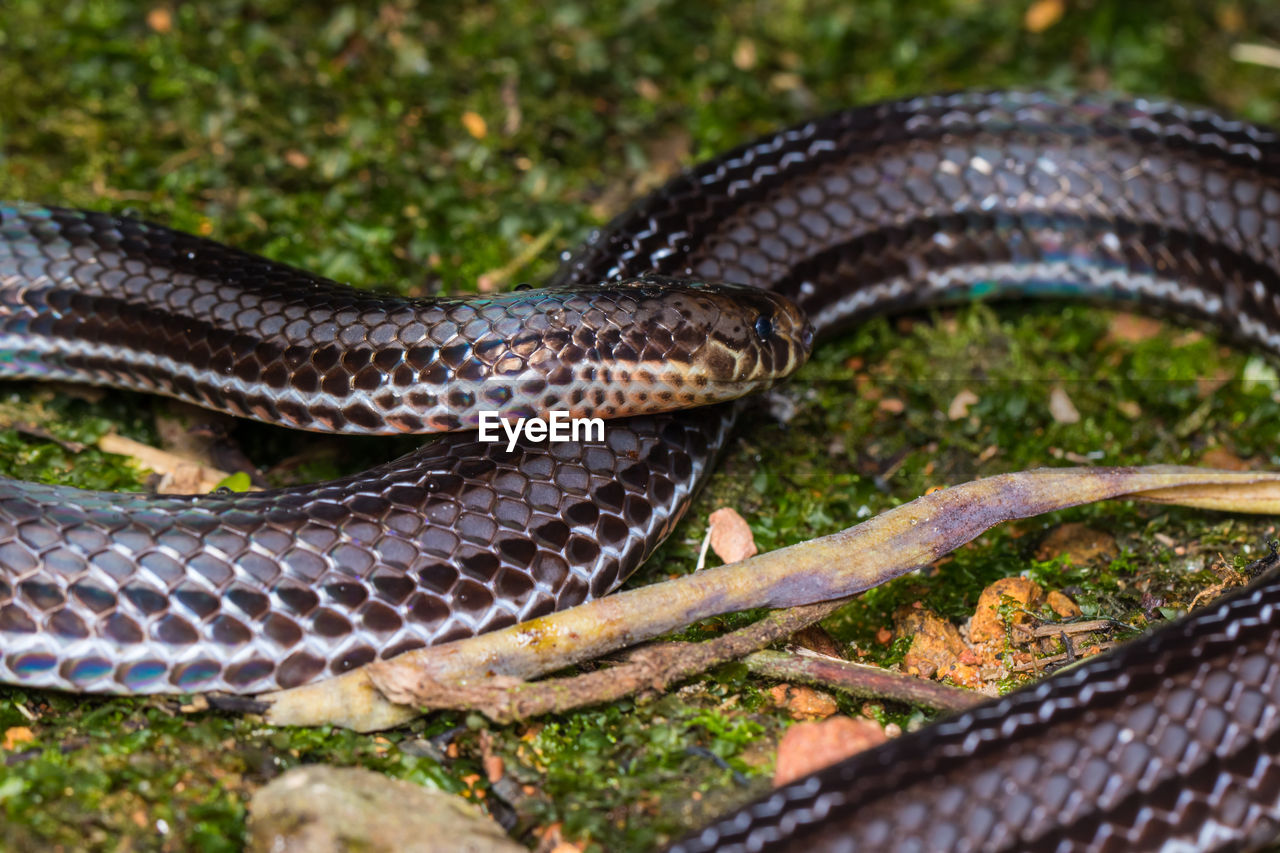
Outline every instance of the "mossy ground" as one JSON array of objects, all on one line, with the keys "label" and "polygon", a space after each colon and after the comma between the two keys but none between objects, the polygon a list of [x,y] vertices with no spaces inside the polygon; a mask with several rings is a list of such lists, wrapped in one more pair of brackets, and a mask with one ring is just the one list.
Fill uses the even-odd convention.
[{"label": "mossy ground", "polygon": [[[1217,105],[1257,121],[1277,121],[1280,70],[1233,61],[1234,44],[1280,42],[1280,10],[1259,2],[1075,3],[1045,29],[1057,4],[962,0],[697,4],[649,0],[432,6],[221,2],[170,6],[109,0],[60,4],[13,0],[0,11],[0,196],[136,213],[358,284],[419,293],[540,279],[585,232],[677,168],[814,113],[875,99],[957,87],[1084,87],[1159,94]],[[797,411],[785,425],[760,412],[746,421],[712,484],[642,577],[653,580],[690,569],[711,508],[730,504],[749,518],[764,549],[836,530],[939,485],[1081,457],[1097,463],[1192,463],[1214,448],[1271,468],[1280,465],[1275,377],[1269,362],[1172,329],[1126,341],[1110,315],[1087,306],[966,308],[908,321],[878,321],[828,346],[785,392]],[[629,701],[523,725],[490,727],[493,747],[526,792],[514,810],[486,791],[480,768],[481,720],[442,714],[387,735],[273,729],[234,714],[184,713],[171,700],[87,699],[0,687],[0,733],[27,726],[34,738],[0,751],[0,845],[18,849],[235,849],[244,839],[247,800],[257,786],[297,763],[357,764],[486,799],[532,845],[539,829],[559,820],[567,837],[611,850],[642,849],[765,785],[773,742],[788,720],[739,667],[727,667],[669,696],[637,707]],[[1066,580],[1089,610],[1135,622],[1137,589],[1156,590],[1173,610],[1185,605],[1219,553],[1230,563],[1257,556],[1275,521],[1111,503],[1003,527],[932,572],[878,590],[831,622],[831,630],[875,658],[893,655],[875,636],[899,604],[919,600],[949,618],[964,619],[986,582],[1024,570],[1049,579],[1064,567],[1033,560],[1041,532],[1065,520],[1082,520],[1119,538],[1123,555],[1104,569],[1070,569]],[[0,464],[6,474],[103,488],[139,487],[143,477],[117,458],[66,449],[113,428],[146,439],[150,402],[123,394],[87,401],[15,384],[0,403],[43,423],[62,443],[0,431]],[[398,452],[381,442],[320,443],[330,451],[304,472],[315,477]],[[262,465],[295,452],[298,439],[270,429],[245,429],[241,440]],[[1077,424],[1056,423],[1047,404],[1053,387],[1064,389],[1082,416]],[[961,388],[979,397],[963,419],[944,415]]]}]

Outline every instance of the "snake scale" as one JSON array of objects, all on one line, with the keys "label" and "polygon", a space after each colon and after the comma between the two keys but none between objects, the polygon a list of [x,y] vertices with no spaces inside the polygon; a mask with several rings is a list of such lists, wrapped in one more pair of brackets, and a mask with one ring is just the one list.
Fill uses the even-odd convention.
[{"label": "snake scale", "polygon": [[[14,482],[0,484],[0,680],[107,693],[218,689],[247,692],[302,683],[413,647],[475,634],[609,592],[648,555],[681,515],[725,440],[735,409],[719,405],[610,421],[603,441],[520,446],[510,453],[469,433],[450,434],[403,458],[339,481],[257,494],[176,498],[106,495]],[[933,96],[857,108],[779,132],[689,171],[589,238],[552,279],[555,289],[657,275],[766,287],[797,302],[823,337],[875,314],[988,295],[1070,295],[1110,299],[1199,319],[1247,343],[1280,352],[1280,141],[1270,130],[1173,103],[1098,96],[983,93]],[[1265,843],[1280,830],[1280,585],[1276,574],[1109,655],[786,786],[675,845],[675,850],[1236,849]],[[64,212],[46,219],[42,234],[0,223],[0,275],[7,289],[76,278],[74,269],[107,254],[129,274],[218,283],[219,265],[184,266],[185,252],[160,252],[144,238],[119,240],[120,220],[104,220],[99,230]],[[253,258],[223,283],[236,290],[251,276],[298,282],[323,304],[341,296],[308,275]],[[48,364],[26,341],[32,322],[0,346],[9,360]],[[187,372],[188,392],[215,404],[224,389]],[[334,323],[303,306],[289,321]],[[360,296],[359,310],[380,311],[375,297]],[[262,377],[242,377],[252,398]],[[61,310],[73,315],[85,307],[72,298]],[[336,420],[331,399],[320,419]]]}]

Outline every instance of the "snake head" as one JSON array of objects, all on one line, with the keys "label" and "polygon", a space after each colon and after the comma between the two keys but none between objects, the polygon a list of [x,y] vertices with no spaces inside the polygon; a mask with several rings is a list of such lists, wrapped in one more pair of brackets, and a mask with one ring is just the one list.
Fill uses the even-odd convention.
[{"label": "snake head", "polygon": [[[481,297],[435,299],[420,303],[414,316],[425,335],[401,357],[392,352],[384,359],[395,368],[402,361],[418,368],[415,387],[391,400],[416,405],[403,419],[412,429],[453,430],[475,427],[492,415],[507,421],[563,413],[576,418],[605,418],[662,412],[732,399],[769,385],[804,364],[814,333],[806,317],[788,299],[750,286],[649,277],[586,286],[534,288]],[[380,353],[370,357],[375,364],[385,358]]]},{"label": "snake head", "polygon": [[[768,386],[799,368],[806,360],[815,334],[806,316],[793,303],[778,294],[745,285],[648,276],[597,286],[596,303],[616,305],[617,314],[583,315],[583,319],[608,320],[592,327],[594,337],[577,372],[591,388],[587,395],[598,402],[604,416],[627,415],[683,408],[733,399]],[[595,380],[606,380],[609,390],[594,387]]]}]

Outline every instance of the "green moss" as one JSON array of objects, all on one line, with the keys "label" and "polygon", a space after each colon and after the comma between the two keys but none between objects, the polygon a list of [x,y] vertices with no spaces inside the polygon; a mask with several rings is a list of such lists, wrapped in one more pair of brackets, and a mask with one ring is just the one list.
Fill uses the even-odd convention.
[{"label": "green moss", "polygon": [[[752,4],[680,4],[664,0],[467,4],[419,9],[399,0],[374,5],[223,2],[208,4],[11,0],[0,15],[0,196],[137,213],[358,284],[415,293],[472,288],[480,277],[537,281],[554,269],[557,254],[674,168],[817,112],[874,99],[949,88],[1019,86],[1108,88],[1212,102],[1254,120],[1276,120],[1280,87],[1275,71],[1232,62],[1232,43],[1280,40],[1280,18],[1262,1],[1171,5],[1156,11],[1118,0],[1069,5],[1064,19],[1040,34],[1023,28],[1024,3],[763,0]],[[1103,463],[1192,462],[1213,447],[1271,466],[1280,464],[1274,428],[1280,408],[1270,362],[1223,350],[1215,341],[1167,334],[1133,343],[1110,339],[1111,316],[1080,305],[1039,308],[970,307],[909,324],[879,320],[827,346],[783,393],[798,411],[785,426],[759,412],[746,419],[710,488],[642,576],[651,581],[692,567],[710,509],[731,504],[749,518],[764,549],[831,532],[940,485],[1077,457]],[[522,841],[553,820],[602,849],[638,849],[695,823],[763,785],[771,745],[786,721],[741,667],[725,667],[690,688],[646,705],[625,702],[526,725],[487,728],[511,773],[535,792],[509,807],[479,780],[480,729],[461,726],[454,758],[431,740],[464,722],[445,714],[382,738],[328,730],[277,730],[221,713],[180,714],[170,702],[86,699],[0,687],[0,731],[30,726],[36,740],[2,753],[0,847],[226,848],[242,843],[247,797],[268,778],[303,761],[355,764],[481,797],[497,811],[514,809]],[[1090,611],[1133,622],[1140,589],[1184,608],[1219,552],[1238,563],[1258,554],[1273,522],[1119,503],[1073,510],[995,530],[935,569],[875,591],[831,620],[831,630],[875,659],[894,656],[875,636],[897,607],[917,601],[951,619],[964,619],[989,581],[1026,570],[1046,584],[1072,587]],[[109,427],[151,441],[143,398],[114,393],[91,403],[21,385],[0,400],[11,422],[39,423],[48,437],[0,431],[0,471],[15,476],[104,488],[140,488],[139,472],[92,449],[76,454]],[[1107,566],[1071,567],[1034,558],[1044,531],[1072,519],[1115,534],[1125,551]],[[314,439],[308,457],[272,474],[279,483],[329,476],[402,452],[405,444]],[[242,430],[241,441],[267,467],[299,451],[297,436],[266,428]],[[1082,416],[1079,424],[1058,424],[1047,412],[1052,388],[1064,389]],[[921,714],[870,703],[869,713],[911,727]],[[945,417],[961,388],[978,395],[965,418]],[[688,633],[704,637],[741,625],[744,617],[724,617]],[[1230,380],[1208,393],[1196,379],[1220,374]],[[486,132],[473,135],[462,116],[482,117]]]}]

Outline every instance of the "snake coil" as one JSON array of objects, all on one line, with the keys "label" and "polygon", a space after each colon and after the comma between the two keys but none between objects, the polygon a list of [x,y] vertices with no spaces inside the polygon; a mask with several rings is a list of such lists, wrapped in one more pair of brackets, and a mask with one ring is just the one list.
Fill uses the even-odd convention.
[{"label": "snake coil", "polygon": [[[419,645],[464,637],[605,594],[629,574],[673,527],[725,440],[733,407],[718,406],[614,421],[602,441],[497,449],[466,433],[446,437],[400,460],[331,483],[250,495],[168,498],[103,495],[22,483],[0,483],[0,679],[14,683],[116,692],[200,689],[252,691],[304,682]],[[755,285],[794,299],[824,336],[873,315],[990,293],[1072,295],[1123,300],[1204,320],[1247,342],[1280,352],[1280,143],[1273,131],[1177,104],[1090,96],[991,93],[933,96],[854,109],[780,132],[697,167],[592,236],[554,278],[556,287],[653,274]],[[1115,654],[794,783],[677,844],[676,850],[1232,849],[1265,843],[1280,825],[1280,582],[1275,575]],[[2,232],[0,278],[12,283],[140,276],[174,285],[220,281],[232,295],[248,276],[315,287],[298,272],[231,252],[232,265],[188,268],[144,239],[115,239],[53,217],[52,243]],[[311,314],[303,299],[274,333],[346,323]],[[121,308],[135,335],[153,334],[157,316]],[[222,389],[191,375],[194,393],[216,396]],[[82,305],[72,298],[59,316],[81,318]],[[267,377],[241,377],[252,397]],[[358,311],[380,311],[374,298],[361,296]]]}]

